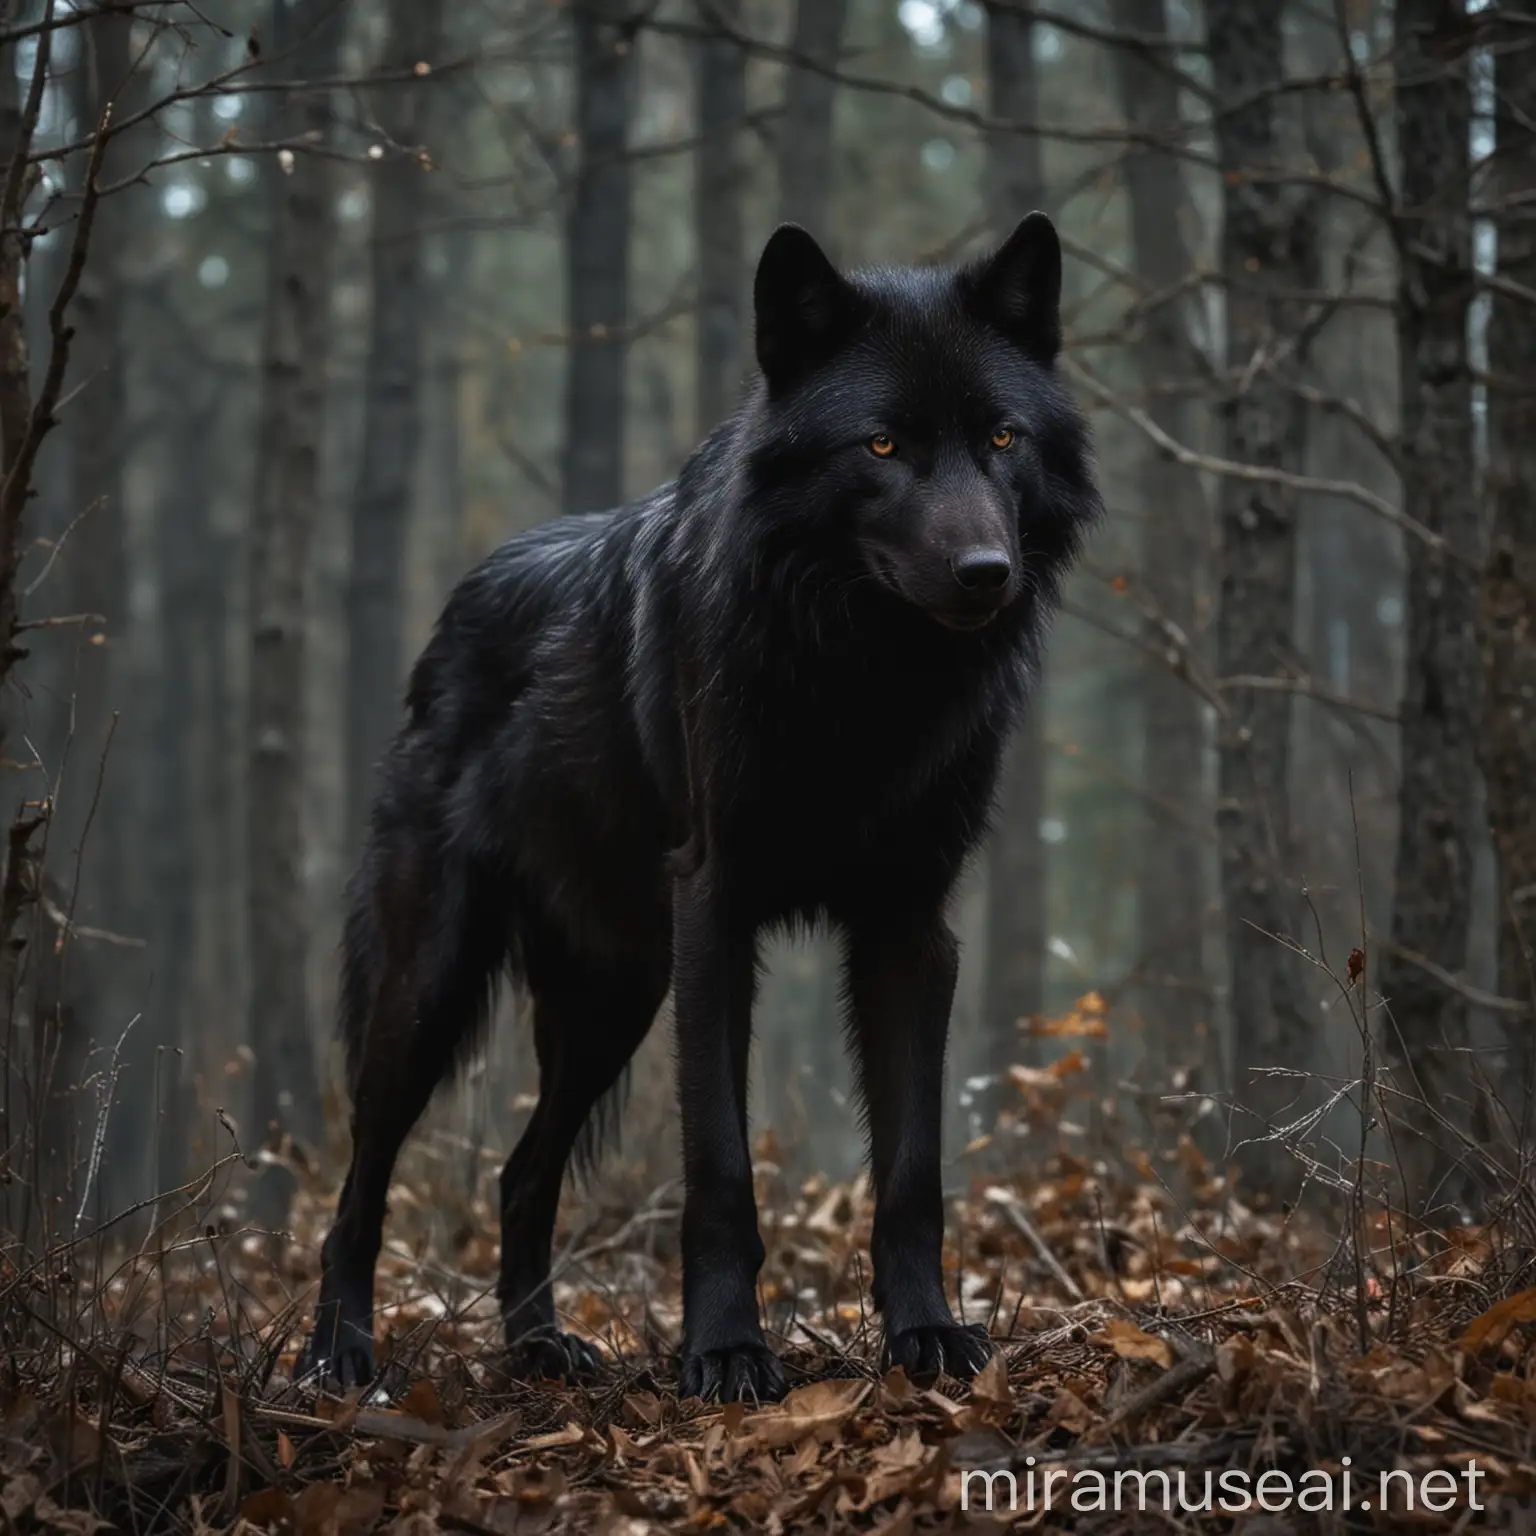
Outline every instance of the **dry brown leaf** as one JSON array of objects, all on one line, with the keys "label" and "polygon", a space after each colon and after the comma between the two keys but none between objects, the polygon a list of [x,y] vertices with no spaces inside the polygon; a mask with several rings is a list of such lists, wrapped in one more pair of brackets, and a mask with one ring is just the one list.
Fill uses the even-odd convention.
[{"label": "dry brown leaf", "polygon": [[849,1188],[846,1184],[838,1184],[831,1187],[815,1209],[806,1217],[804,1225],[807,1230],[822,1236],[831,1236],[842,1232],[854,1213]]},{"label": "dry brown leaf", "polygon": [[793,1389],[781,1403],[750,1414],[743,1420],[742,1431],[757,1444],[767,1449],[775,1449],[794,1444],[807,1437],[822,1440],[834,1438],[869,1392],[872,1383],[865,1381],[821,1381]]},{"label": "dry brown leaf", "polygon": [[1074,1011],[1061,1017],[1033,1022],[1027,1032],[1031,1037],[1044,1038],[1082,1037],[1089,1038],[1102,1038],[1108,1035],[1107,1024],[1102,1017]]},{"label": "dry brown leaf", "polygon": [[990,1413],[1000,1411],[1005,1414],[1012,1412],[1013,1398],[1008,1375],[1007,1362],[1000,1352],[994,1354],[972,1383],[972,1399],[975,1404]]},{"label": "dry brown leaf", "polygon": [[417,1418],[424,1423],[441,1427],[447,1422],[437,1389],[431,1380],[424,1377],[414,1382],[406,1393],[394,1406],[395,1411]]},{"label": "dry brown leaf", "polygon": [[43,1486],[41,1479],[29,1472],[8,1476],[0,1488],[0,1510],[6,1518],[8,1527],[19,1521],[21,1517],[29,1511],[42,1492]]},{"label": "dry brown leaf", "polygon": [[780,1465],[787,1480],[794,1481],[817,1469],[821,1460],[821,1448],[817,1439],[808,1435],[796,1444],[793,1454]]},{"label": "dry brown leaf", "polygon": [[520,1473],[517,1479],[514,1496],[521,1505],[549,1506],[566,1490],[566,1479],[563,1470],[557,1466],[546,1469],[531,1469]]},{"label": "dry brown leaf", "polygon": [[924,1464],[928,1457],[928,1448],[923,1445],[920,1432],[914,1429],[905,1431],[884,1444],[876,1447],[871,1454],[871,1461],[878,1467],[891,1469],[900,1468],[910,1468]]},{"label": "dry brown leaf", "polygon": [[1082,1434],[1092,1427],[1095,1421],[1094,1413],[1087,1403],[1069,1388],[1062,1386],[1057,1389],[1049,1411],[1050,1421],[1074,1434]]},{"label": "dry brown leaf", "polygon": [[1429,1395],[1429,1378],[1422,1368],[1408,1360],[1395,1360],[1371,1372],[1373,1384],[1383,1397],[1397,1401],[1418,1403]]},{"label": "dry brown leaf", "polygon": [[656,1394],[648,1391],[627,1394],[624,1399],[624,1405],[629,1414],[639,1423],[651,1428],[659,1428],[663,1418],[663,1406]]},{"label": "dry brown leaf", "polygon": [[1257,1358],[1257,1353],[1251,1339],[1241,1334],[1218,1345],[1216,1353],[1218,1379],[1224,1384],[1230,1386],[1240,1383],[1253,1371]]},{"label": "dry brown leaf", "polygon": [[44,1427],[47,1442],[57,1465],[61,1468],[77,1469],[97,1463],[103,1455],[107,1442],[94,1424],[76,1409],[66,1407],[46,1417]]},{"label": "dry brown leaf", "polygon": [[336,1517],[343,1490],[338,1484],[330,1482],[317,1482],[305,1485],[294,1501],[294,1521],[298,1536],[335,1536],[338,1525]]},{"label": "dry brown leaf", "polygon": [[586,1439],[586,1432],[581,1425],[572,1420],[563,1429],[532,1437],[522,1442],[519,1449],[527,1451],[539,1451],[579,1445]]},{"label": "dry brown leaf", "polygon": [[1146,1333],[1127,1319],[1116,1318],[1109,1321],[1101,1332],[1089,1336],[1088,1342],[1104,1348],[1110,1348],[1120,1358],[1149,1360],[1168,1370],[1173,1362],[1172,1350],[1166,1339]]},{"label": "dry brown leaf", "polygon": [[44,1528],[64,1536],[94,1536],[97,1531],[111,1528],[112,1523],[85,1509],[62,1507],[46,1495],[37,1500],[33,1510],[34,1519]]},{"label": "dry brown leaf", "polygon": [[1458,1340],[1458,1348],[1469,1354],[1474,1354],[1486,1348],[1497,1348],[1512,1329],[1523,1324],[1536,1322],[1536,1288],[1529,1288],[1504,1299],[1469,1323]]},{"label": "dry brown leaf", "polygon": [[1169,1257],[1161,1260],[1158,1265],[1158,1271],[1162,1276],[1200,1277],[1206,1273],[1206,1264],[1197,1259],[1178,1257]]},{"label": "dry brown leaf", "polygon": [[631,1456],[636,1454],[638,1449],[635,1440],[617,1423],[609,1425],[608,1432],[613,1449],[615,1461],[620,1465],[625,1464]]},{"label": "dry brown leaf", "polygon": [[295,1520],[294,1501],[285,1490],[275,1487],[267,1487],[251,1492],[240,1505],[239,1514],[242,1519],[257,1527],[275,1531],[292,1530]]},{"label": "dry brown leaf", "polygon": [[863,1486],[856,1490],[850,1487],[846,1507],[846,1512],[861,1513],[880,1503],[901,1495],[921,1496],[933,1481],[934,1469],[942,1453],[923,1444],[919,1432],[910,1430],[874,1450],[871,1458],[872,1466],[862,1480]]},{"label": "dry brown leaf", "polygon": [[916,1529],[915,1520],[915,1512],[911,1506],[903,1502],[890,1519],[874,1528],[870,1536],[912,1536]]},{"label": "dry brown leaf", "polygon": [[1081,1049],[1075,1049],[1049,1064],[1046,1070],[1052,1077],[1058,1081],[1083,1072],[1087,1069],[1087,1060]]},{"label": "dry brown leaf", "polygon": [[358,1536],[372,1530],[381,1516],[386,1502],[384,1488],[371,1484],[349,1486],[343,1490],[334,1512],[337,1529],[344,1536]]}]

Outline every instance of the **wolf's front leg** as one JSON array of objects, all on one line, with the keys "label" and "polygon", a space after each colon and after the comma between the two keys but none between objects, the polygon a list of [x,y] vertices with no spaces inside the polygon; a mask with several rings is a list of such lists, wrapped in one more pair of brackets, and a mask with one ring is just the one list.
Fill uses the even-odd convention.
[{"label": "wolf's front leg", "polygon": [[751,930],[734,927],[716,871],[708,861],[699,872],[677,879],[674,886],[674,1010],[685,1189],[683,1228],[684,1337],[680,1387],[682,1395],[767,1400],[783,1395],[783,1370],[763,1340],[755,1284],[765,1253],[758,1229],[747,1132],[747,1078],[755,972],[755,939]]},{"label": "wolf's front leg", "polygon": [[938,913],[900,922],[887,913],[849,924],[848,984],[862,1093],[866,1104],[876,1204],[872,1243],[873,1297],[883,1316],[886,1364],[903,1366],[913,1376],[930,1377],[941,1371],[968,1379],[987,1361],[990,1349],[984,1328],[957,1325],[945,1300],[942,1276],[943,1204],[941,1178],[941,1128],[944,1055],[958,963],[957,943]]}]

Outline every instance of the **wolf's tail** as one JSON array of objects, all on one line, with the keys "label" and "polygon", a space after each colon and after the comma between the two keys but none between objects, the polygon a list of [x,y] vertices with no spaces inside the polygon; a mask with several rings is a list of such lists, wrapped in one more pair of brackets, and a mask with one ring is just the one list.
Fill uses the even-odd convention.
[{"label": "wolf's tail", "polygon": [[381,991],[384,959],[376,902],[378,892],[377,851],[371,839],[347,888],[337,1022],[345,1057],[348,1094],[355,1096],[361,1057],[375,1001]]},{"label": "wolf's tail", "polygon": [[432,1075],[427,1092],[472,1050],[488,1022],[497,982],[509,967],[512,931],[504,889],[486,877],[470,855],[458,849],[434,813],[418,800],[416,814],[401,814],[400,798],[386,791],[368,843],[348,888],[338,1009],[338,1030],[344,1047],[349,1091],[356,1102],[362,1078],[379,1079],[382,1053]]}]

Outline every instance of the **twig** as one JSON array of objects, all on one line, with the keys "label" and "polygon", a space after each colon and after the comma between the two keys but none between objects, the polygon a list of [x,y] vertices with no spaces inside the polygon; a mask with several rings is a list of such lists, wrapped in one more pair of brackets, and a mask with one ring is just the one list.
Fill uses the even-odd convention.
[{"label": "twig", "polygon": [[1018,1199],[1001,1186],[993,1186],[986,1191],[985,1199],[1001,1210],[1005,1217],[1028,1241],[1041,1261],[1074,1302],[1081,1302],[1086,1299],[1081,1289],[1056,1256],[1032,1222]]},{"label": "twig", "polygon": [[1444,987],[1476,1006],[1510,1017],[1530,1017],[1534,1009],[1525,1002],[1491,993],[1463,980],[1421,953],[1379,937],[1374,940],[1377,947],[1398,957],[1431,977]]},{"label": "twig", "polygon": [[1141,430],[1166,454],[1183,466],[1249,482],[1275,485],[1297,492],[1338,497],[1364,507],[1393,526],[1464,563],[1477,565],[1472,556],[1446,545],[1444,538],[1393,505],[1390,501],[1356,482],[1295,473],[1276,468],[1248,464],[1199,452],[1177,441],[1144,411],[1126,401],[1071,358],[1064,358],[1061,366],[1099,402]]},{"label": "twig", "polygon": [[1122,1424],[1140,1417],[1161,1404],[1177,1397],[1215,1373],[1217,1362],[1214,1350],[1204,1349],[1176,1363],[1154,1380],[1127,1397],[1104,1422],[1099,1432],[1106,1435]]},{"label": "twig", "polygon": [[137,1013],[123,1029],[113,1049],[108,1070],[101,1075],[97,1090],[98,1114],[93,1134],[89,1160],[74,1225],[74,1233],[77,1237],[89,1203],[92,1186],[97,1175],[105,1148],[107,1127],[117,1084],[121,1070],[121,1052],[129,1034],[143,1015]]},{"label": "twig", "polygon": [[1400,719],[1397,713],[1321,687],[1310,678],[1238,674],[1218,679],[1214,686],[1219,690],[1238,690],[1294,693],[1332,707],[1349,710],[1396,725]]},{"label": "twig", "polygon": [[[23,591],[23,597],[31,598],[49,574],[71,536],[79,525],[103,505],[105,497],[98,497],[72,519],[61,535],[52,544],[46,561],[42,569]],[[23,625],[22,628],[36,627],[33,625]],[[45,621],[36,621],[39,625]]]},{"label": "twig", "polygon": [[117,933],[112,931],[74,923],[43,890],[38,899],[40,907],[52,923],[66,936],[106,943],[117,947],[143,949],[147,943],[145,939]]}]

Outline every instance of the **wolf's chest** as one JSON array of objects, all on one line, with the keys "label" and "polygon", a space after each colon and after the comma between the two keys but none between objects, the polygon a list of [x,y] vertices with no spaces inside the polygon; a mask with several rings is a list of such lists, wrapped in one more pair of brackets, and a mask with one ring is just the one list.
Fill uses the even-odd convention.
[{"label": "wolf's chest", "polygon": [[945,890],[983,818],[988,779],[965,750],[956,750],[951,727],[942,718],[850,712],[841,719],[811,723],[804,715],[763,721],[729,791],[720,827],[722,856],[732,882],[759,921],[770,924],[795,913],[807,918],[899,898],[910,889]]},{"label": "wolf's chest", "polygon": [[958,701],[920,673],[903,676],[891,670],[828,667],[822,671],[764,677],[736,721],[740,732],[735,755],[741,808],[765,824],[783,823],[787,841],[798,843],[808,835],[819,845],[853,843],[868,835],[871,823],[905,805],[939,771],[954,742]]}]

